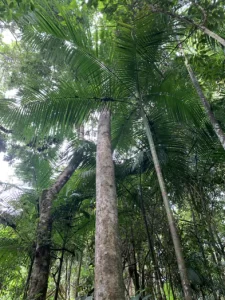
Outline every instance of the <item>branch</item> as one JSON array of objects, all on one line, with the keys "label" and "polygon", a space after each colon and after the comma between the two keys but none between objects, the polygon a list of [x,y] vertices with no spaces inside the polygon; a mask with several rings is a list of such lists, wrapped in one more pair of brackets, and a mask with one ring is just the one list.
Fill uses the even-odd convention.
[{"label": "branch", "polygon": [[68,249],[63,247],[64,248],[51,248],[52,251],[66,251],[74,256],[75,255],[75,251],[72,251]]},{"label": "branch", "polygon": [[207,15],[206,11],[201,7],[203,6],[201,6],[197,3],[193,2],[194,7],[195,5],[200,11],[201,9],[202,16],[203,14],[202,24],[200,25],[205,25],[207,20]]},{"label": "branch", "polygon": [[5,217],[1,215],[0,216],[0,223],[6,226],[10,227],[14,230],[16,230],[16,224],[9,220]]},{"label": "branch", "polygon": [[9,134],[13,132],[12,130],[7,129],[4,127],[0,125],[0,130],[5,133]]},{"label": "branch", "polygon": [[196,23],[196,22],[191,19],[187,17],[181,16],[178,14],[168,11],[166,11],[158,7],[153,5],[149,5],[151,12],[156,13],[162,13],[170,16],[175,19],[189,24],[192,25],[203,32],[204,33],[214,39],[219,43],[225,47],[225,39],[218,35],[217,34],[201,24]]}]

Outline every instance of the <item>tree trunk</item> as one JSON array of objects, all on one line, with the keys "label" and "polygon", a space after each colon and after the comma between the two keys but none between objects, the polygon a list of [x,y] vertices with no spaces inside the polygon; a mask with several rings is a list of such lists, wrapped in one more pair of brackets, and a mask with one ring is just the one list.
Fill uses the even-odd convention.
[{"label": "tree trunk", "polygon": [[62,251],[60,259],[59,267],[58,271],[58,275],[56,284],[56,288],[55,293],[54,300],[57,300],[58,298],[60,284],[61,278],[62,264],[63,266],[64,254],[65,250],[64,249],[65,245],[63,243]]},{"label": "tree trunk", "polygon": [[106,109],[101,112],[98,128],[96,170],[96,224],[95,247],[95,300],[125,300],[125,292],[122,274],[122,265],[120,251],[120,246],[118,232],[118,219],[117,204],[115,180],[114,167],[112,157],[110,128],[110,112]]},{"label": "tree trunk", "polygon": [[71,295],[71,276],[73,261],[73,257],[71,257],[69,266],[67,276],[67,291],[66,289],[67,296],[66,294],[66,299],[70,300],[71,298],[70,293]]},{"label": "tree trunk", "polygon": [[52,204],[54,199],[63,187],[67,182],[75,170],[79,165],[81,161],[82,155],[81,153],[77,152],[72,159],[69,164],[65,169],[59,176],[54,184],[47,190],[43,190],[40,200],[40,216],[37,231],[37,243],[35,253],[35,257],[33,266],[28,294],[28,300],[44,300],[46,297],[50,264],[50,255],[51,233],[52,226],[51,213]]},{"label": "tree trunk", "polygon": [[225,151],[225,135],[219,124],[214,115],[213,111],[212,111],[209,103],[205,97],[200,85],[192,69],[185,56],[183,50],[181,45],[180,47],[185,59],[185,64],[192,82],[198,94],[205,111],[215,132],[221,144]]},{"label": "tree trunk", "polygon": [[148,120],[142,107],[141,108],[141,113],[148,140],[153,161],[155,169],[159,183],[162,196],[164,204],[166,211],[169,227],[173,242],[174,247],[180,275],[185,300],[192,300],[192,294],[189,281],[188,279],[187,272],[183,255],[182,250],[180,239],[178,235],[177,230],[174,219],[171,209],[168,197],[164,180],[156,151],[155,146],[152,135]]},{"label": "tree trunk", "polygon": [[27,279],[24,292],[23,299],[26,300],[27,298],[27,294],[30,281],[31,277],[32,269],[34,261],[34,257],[32,253],[31,256],[31,260],[28,272]]},{"label": "tree trunk", "polygon": [[78,272],[76,281],[75,286],[75,300],[78,296],[78,290],[80,279],[81,269],[82,265],[83,253],[81,252],[79,261]]},{"label": "tree trunk", "polygon": [[128,255],[128,265],[129,263],[128,271],[131,279],[132,279],[135,290],[135,294],[141,293],[140,292],[140,288],[139,277],[140,277],[138,273],[137,266],[136,254],[135,244],[135,239],[134,237],[132,223],[131,225],[131,238],[130,242],[131,248]]},{"label": "tree trunk", "polygon": [[[207,258],[206,257],[205,252],[202,241],[200,240],[198,227],[196,221],[195,214],[192,206],[192,202],[196,201],[191,192],[190,206],[190,209],[194,226],[194,230],[197,241],[198,246],[203,258],[204,264],[204,266],[207,271],[207,275],[212,286],[214,285],[212,276],[211,275],[210,269]],[[213,288],[212,294],[213,292],[214,299],[217,300],[217,296],[214,289]],[[203,299],[205,299],[204,296]],[[208,272],[209,270],[209,274]]]},{"label": "tree trunk", "polygon": [[160,274],[159,269],[159,265],[157,259],[155,255],[154,244],[149,231],[147,218],[145,208],[143,199],[142,194],[142,186],[140,181],[140,198],[141,210],[145,226],[145,228],[147,235],[148,242],[152,260],[153,267],[155,275],[156,280],[157,292],[158,296],[157,299],[162,300],[162,299],[165,300],[165,298],[163,288],[163,283],[162,283]]}]

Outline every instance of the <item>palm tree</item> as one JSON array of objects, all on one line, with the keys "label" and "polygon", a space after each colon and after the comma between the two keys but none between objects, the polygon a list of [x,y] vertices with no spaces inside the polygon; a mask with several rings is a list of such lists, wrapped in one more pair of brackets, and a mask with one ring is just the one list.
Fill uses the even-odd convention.
[{"label": "palm tree", "polygon": [[184,53],[184,51],[182,45],[183,44],[180,44],[180,48],[185,60],[185,65],[189,74],[189,75],[194,87],[195,87],[196,91],[203,106],[207,116],[221,144],[225,151],[225,135],[222,129],[213,112],[211,108],[210,104],[205,96],[201,87],[195,74]]},{"label": "palm tree", "polygon": [[[37,100],[42,101],[41,106],[38,102],[31,103],[21,108],[22,112],[26,112],[28,124],[33,121],[33,116],[36,115],[36,122],[40,124],[38,129],[45,128],[45,132],[56,126],[58,130],[66,129],[69,125],[81,123],[94,110],[98,109],[105,100],[109,102],[114,117],[120,109],[124,114],[123,122],[127,122],[127,115],[135,116],[142,121],[147,134],[152,159],[154,163],[167,213],[171,233],[173,240],[184,292],[186,299],[191,299],[191,294],[179,239],[171,212],[170,206],[164,181],[156,153],[151,126],[151,120],[148,116],[157,104],[156,100],[161,98],[161,85],[168,79],[163,75],[166,71],[161,60],[164,53],[163,45],[168,45],[171,38],[171,28],[168,23],[165,31],[165,25],[152,17],[143,18],[132,23],[118,27],[117,45],[112,48],[114,53],[108,67],[104,62],[106,50],[102,51],[103,55],[102,60],[96,56],[92,46],[93,40],[85,38],[88,31],[72,19],[61,9],[60,13],[64,20],[64,24],[60,23],[53,13],[40,10],[35,11],[35,18],[28,15],[27,19],[42,33],[35,32],[35,35],[25,32],[25,38],[35,46],[45,45],[49,48],[58,50],[49,52],[47,56],[64,58],[70,70],[77,70],[76,80],[69,82],[65,81],[58,85],[58,89],[51,92],[47,95],[47,102],[45,93],[35,95]],[[195,113],[200,111],[199,107],[189,99],[189,103],[183,100],[176,102],[176,116],[178,109],[180,113],[178,120],[182,115],[186,119],[192,115],[196,119]],[[164,97],[171,102],[177,99],[165,92]],[[162,105],[162,112],[168,115],[167,103]],[[118,264],[114,276],[120,278]],[[49,115],[53,116],[50,123],[46,122]],[[190,113],[190,100],[193,106]],[[97,51],[99,56],[101,51]]]},{"label": "palm tree", "polygon": [[96,166],[96,223],[95,246],[95,299],[99,300],[102,299],[125,299],[125,295],[122,274],[122,265],[120,253],[120,247],[118,231],[118,222],[115,178],[111,147],[110,126],[110,111],[105,109],[101,112],[99,120],[98,131]]},{"label": "palm tree", "polygon": [[[152,12],[157,13],[161,13],[171,17],[177,20],[181,23],[183,23],[195,28],[196,29],[202,32],[208,36],[209,37],[215,40],[220,44],[223,46],[225,46],[225,39],[219,35],[215,32],[206,27],[204,23],[207,21],[207,13],[205,9],[198,4],[194,2],[195,3],[191,3],[195,6],[200,10],[203,15],[203,25],[202,23],[198,23],[194,20],[189,17],[178,14],[171,11],[167,11],[159,7],[152,5],[150,5],[150,8]],[[221,10],[223,9],[221,6]]]}]

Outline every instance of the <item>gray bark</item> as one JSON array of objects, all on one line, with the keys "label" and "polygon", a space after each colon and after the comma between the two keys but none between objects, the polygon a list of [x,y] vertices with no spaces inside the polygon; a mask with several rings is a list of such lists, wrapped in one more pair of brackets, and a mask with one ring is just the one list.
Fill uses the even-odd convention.
[{"label": "gray bark", "polygon": [[96,224],[95,247],[95,300],[125,300],[125,291],[122,274],[122,267],[118,229],[118,219],[117,204],[115,180],[114,167],[112,157],[110,127],[110,112],[106,109],[101,112],[98,128],[96,170]]},{"label": "gray bark", "polygon": [[222,45],[225,46],[225,39],[224,39],[218,35],[214,32],[213,32],[206,27],[202,25],[195,24],[195,26],[206,34],[214,39]]},{"label": "gray bark", "polygon": [[185,300],[192,300],[192,294],[186,268],[184,259],[180,239],[177,230],[175,222],[170,205],[166,188],[164,180],[156,151],[154,142],[149,124],[148,120],[142,107],[141,108],[141,112],[143,123],[145,127],[146,133],[149,143],[151,153],[154,165],[158,180],[166,212],[170,231],[174,247],[180,275]]},{"label": "gray bark", "polygon": [[52,225],[51,212],[52,205],[53,201],[57,195],[63,187],[67,182],[75,170],[79,165],[81,161],[82,154],[77,152],[69,164],[59,176],[54,184],[48,190],[44,190],[40,199],[40,214],[38,226],[37,231],[37,241],[35,253],[35,256],[28,293],[28,300],[42,300],[46,299],[46,296],[48,284],[48,280],[50,265],[50,256],[51,234]]}]

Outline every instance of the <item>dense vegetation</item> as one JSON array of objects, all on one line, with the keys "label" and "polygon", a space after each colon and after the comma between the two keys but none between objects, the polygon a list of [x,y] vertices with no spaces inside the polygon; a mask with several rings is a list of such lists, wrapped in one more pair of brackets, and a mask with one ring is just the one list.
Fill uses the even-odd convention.
[{"label": "dense vegetation", "polygon": [[[139,299],[187,300],[194,299],[225,299],[225,225],[224,221],[225,121],[224,49],[225,45],[225,8],[223,0],[212,1],[114,0],[36,0],[5,0],[0,3],[1,36],[0,57],[1,62],[0,151],[4,153],[4,160],[14,167],[16,175],[21,183],[17,185],[1,182],[1,201],[8,204],[7,209],[0,208],[0,299],[39,299],[78,299],[112,300]],[[11,43],[4,43],[3,35],[9,29],[15,38]],[[13,99],[6,98],[5,93],[10,90],[17,91]]]}]

